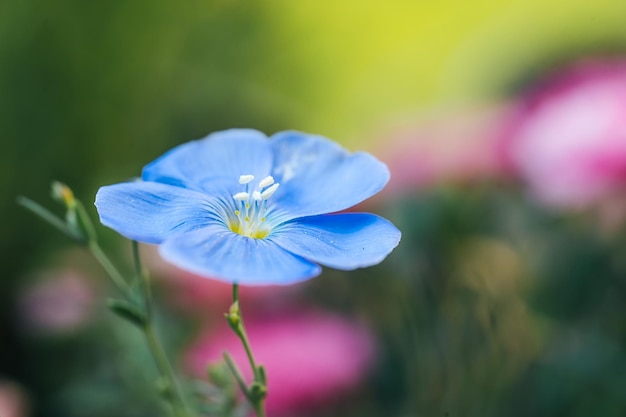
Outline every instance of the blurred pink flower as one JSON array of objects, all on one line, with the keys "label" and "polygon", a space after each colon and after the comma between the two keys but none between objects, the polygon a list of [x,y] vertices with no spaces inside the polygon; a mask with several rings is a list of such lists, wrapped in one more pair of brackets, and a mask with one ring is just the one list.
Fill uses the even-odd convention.
[{"label": "blurred pink flower", "polygon": [[87,323],[92,317],[97,295],[94,286],[79,272],[67,269],[52,271],[45,271],[34,283],[23,290],[18,301],[18,311],[21,318],[30,330],[55,333],[72,331]]},{"label": "blurred pink flower", "polygon": [[[246,319],[247,332],[257,361],[265,366],[268,374],[268,392],[267,407],[269,415],[282,416],[298,415],[299,412],[320,409],[359,384],[372,364],[375,350],[373,337],[364,327],[339,316],[320,312],[287,312],[272,319]],[[185,357],[185,363],[190,372],[200,377],[205,377],[207,365],[222,360],[222,351],[229,351],[249,382],[253,378],[242,345],[225,323],[218,330],[201,335],[188,351]]]},{"label": "blurred pink flower", "polygon": [[404,193],[435,186],[444,183],[468,183],[501,177],[502,172],[497,145],[498,134],[501,130],[501,124],[510,110],[507,103],[492,104],[466,108],[428,118],[420,123],[402,130],[386,138],[380,151],[382,160],[390,167],[391,177],[387,193]]},{"label": "blurred pink flower", "polygon": [[558,208],[584,208],[623,189],[626,184],[626,60],[584,60],[563,71],[554,75],[538,85],[523,98],[505,130],[502,145],[503,153],[511,169],[527,182],[533,195],[542,203]]},{"label": "blurred pink flower", "polygon": [[4,380],[0,380],[0,417],[26,417],[29,415],[28,408],[28,402],[24,391],[15,383]]}]

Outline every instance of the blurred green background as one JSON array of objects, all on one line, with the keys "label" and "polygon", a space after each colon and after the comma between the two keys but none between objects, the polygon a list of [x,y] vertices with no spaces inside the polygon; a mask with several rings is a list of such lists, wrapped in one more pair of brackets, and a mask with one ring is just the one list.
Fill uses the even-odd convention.
[{"label": "blurred green background", "polygon": [[[14,301],[31,274],[51,264],[72,243],[16,205],[16,196],[24,195],[50,206],[49,185],[53,179],[69,184],[90,209],[97,187],[139,175],[141,167],[174,145],[229,127],[251,127],[270,133],[290,128],[325,135],[353,150],[384,151],[388,134],[427,115],[508,97],[555,64],[583,55],[626,52],[626,2],[620,0],[414,1],[197,1],[61,1],[7,0],[0,2],[0,193],[2,277],[0,281],[0,378],[17,381],[28,395],[32,416],[77,416],[98,414],[63,410],[61,395],[51,390],[64,366],[47,368],[44,359],[54,362],[74,351],[93,350],[93,337],[47,340],[23,334]],[[556,416],[621,415],[626,409],[625,309],[623,305],[625,267],[616,242],[595,237],[592,226],[575,226],[538,209],[508,190],[445,188],[415,193],[410,198],[381,202],[378,210],[392,219],[405,234],[400,248],[383,266],[351,275],[328,272],[306,290],[314,303],[368,317],[384,341],[383,363],[365,395],[375,406],[340,408],[339,415],[510,416]],[[116,250],[121,244],[111,231],[102,231],[107,246]],[[410,297],[405,311],[393,310],[401,297]],[[527,257],[527,247],[538,247],[542,250]]]}]

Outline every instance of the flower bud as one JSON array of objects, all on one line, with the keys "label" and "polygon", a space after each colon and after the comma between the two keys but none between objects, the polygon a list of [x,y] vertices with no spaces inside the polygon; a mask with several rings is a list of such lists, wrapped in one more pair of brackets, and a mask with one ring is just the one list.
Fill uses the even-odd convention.
[{"label": "flower bud", "polygon": [[52,184],[52,197],[56,200],[61,202],[65,205],[68,210],[75,208],[76,202],[74,195],[71,189],[66,185],[55,180]]},{"label": "flower bud", "polygon": [[228,319],[231,325],[231,326],[236,327],[239,325],[241,318],[241,314],[238,301],[236,301],[229,307]]}]

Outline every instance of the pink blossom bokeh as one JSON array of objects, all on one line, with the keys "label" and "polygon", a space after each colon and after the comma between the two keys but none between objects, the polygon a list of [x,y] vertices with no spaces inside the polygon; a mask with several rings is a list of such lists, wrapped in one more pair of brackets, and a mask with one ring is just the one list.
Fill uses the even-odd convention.
[{"label": "pink blossom bokeh", "polygon": [[486,105],[477,105],[440,113],[398,130],[381,141],[380,157],[388,165],[391,172],[391,178],[384,195],[409,193],[449,183],[467,184],[496,179],[503,176],[503,171],[498,150],[499,135],[502,128],[501,124],[508,116],[510,109],[509,103],[503,102]]},{"label": "pink blossom bokeh", "polygon": [[62,333],[74,331],[86,324],[93,318],[94,309],[97,303],[98,293],[93,283],[80,272],[72,269],[60,269],[42,272],[33,283],[22,290],[17,307],[20,318],[29,330],[44,333]]},{"label": "pink blossom bokeh", "polygon": [[0,379],[0,417],[27,417],[29,414],[29,406],[26,394],[22,388],[15,382]]},{"label": "pink blossom bokeh", "polygon": [[[375,344],[372,334],[363,326],[340,316],[318,311],[287,311],[279,316],[263,319],[254,317],[246,322],[246,328],[255,357],[259,363],[265,365],[268,376],[268,387],[267,410],[270,416],[295,416],[302,412],[323,409],[360,384],[373,364],[375,357]],[[187,350],[184,360],[189,372],[201,378],[205,378],[207,365],[221,361],[223,352],[228,350],[249,382],[252,376],[251,370],[241,343],[224,322],[219,328],[203,333]]]},{"label": "pink blossom bokeh", "polygon": [[589,59],[577,63],[564,70],[557,72],[535,87],[523,97],[503,132],[502,143],[502,154],[509,168],[527,183],[533,196],[550,207],[575,209],[584,208],[623,191],[626,183],[626,60],[608,59]]}]

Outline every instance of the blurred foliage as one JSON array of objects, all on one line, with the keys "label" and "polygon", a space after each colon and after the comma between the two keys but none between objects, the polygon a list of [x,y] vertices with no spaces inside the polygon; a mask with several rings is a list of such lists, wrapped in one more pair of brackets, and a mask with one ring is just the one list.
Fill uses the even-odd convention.
[{"label": "blurred foliage", "polygon": [[[394,415],[506,416],[583,416],[596,413],[617,416],[626,406],[622,393],[626,385],[626,323],[623,300],[626,295],[626,268],[621,255],[622,243],[599,232],[596,225],[588,219],[569,219],[541,211],[511,191],[500,187],[487,187],[473,190],[439,189],[393,204],[388,214],[404,232],[402,244],[386,263],[370,271],[356,272],[340,296],[353,297],[357,311],[373,320],[387,341],[388,357],[378,378],[379,405],[389,403]],[[389,410],[382,409],[367,415],[389,414]],[[330,280],[320,285],[332,285]]]},{"label": "blurred foliage", "polygon": [[[0,2],[0,208],[4,220],[0,240],[3,278],[0,282],[0,375],[20,381],[31,395],[34,416],[144,416],[160,413],[153,393],[137,387],[152,385],[151,365],[134,332],[105,314],[88,328],[59,337],[29,335],[15,315],[17,297],[33,272],[49,264],[70,243],[14,204],[20,193],[44,202],[54,178],[70,184],[89,207],[98,186],[138,175],[142,165],[176,144],[228,127],[253,127],[268,132],[293,128],[331,136],[353,149],[384,147],[384,133],[428,111],[508,95],[554,64],[577,55],[626,51],[625,3],[619,0],[573,1],[375,1],[348,2],[216,0],[212,2],[124,1],[110,2],[7,0]],[[305,299],[370,321],[381,337],[381,364],[369,383],[327,415],[522,416],[557,416],[620,415],[626,407],[626,338],[624,241],[600,232],[589,219],[555,216],[529,204],[515,190],[486,186],[476,189],[444,188],[386,203],[387,214],[403,232],[403,243],[384,265],[350,274],[329,271],[306,287]],[[176,351],[194,327],[167,309],[161,313],[171,349]],[[103,232],[106,247],[125,254],[112,232]]]}]

